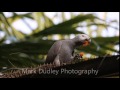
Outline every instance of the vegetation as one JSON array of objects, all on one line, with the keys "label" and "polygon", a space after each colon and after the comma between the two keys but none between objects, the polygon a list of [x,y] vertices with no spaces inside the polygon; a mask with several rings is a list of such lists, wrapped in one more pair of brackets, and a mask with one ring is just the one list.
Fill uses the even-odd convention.
[{"label": "vegetation", "polygon": [[[114,47],[119,40],[119,38],[118,36],[110,37],[102,37],[101,32],[105,29],[107,30],[108,27],[111,27],[117,30],[119,29],[110,25],[112,24],[110,23],[118,23],[115,21],[110,21],[109,24],[106,24],[106,21],[101,19],[93,14],[82,14],[75,16],[71,11],[70,15],[70,19],[67,19],[64,12],[61,12],[59,16],[57,12],[56,14],[55,17],[60,18],[61,18],[61,22],[57,24],[56,25],[53,21],[53,18],[48,17],[44,12],[33,12],[22,14],[18,14],[14,12],[10,12],[12,13],[12,16],[8,17],[7,18],[3,12],[0,12],[0,66],[1,68],[6,67],[28,67],[35,66],[41,63],[44,63],[45,58],[48,51],[52,44],[56,41],[54,38],[55,34],[56,35],[59,37],[59,41],[61,39],[66,39],[66,37],[69,39],[71,35],[75,35],[83,33],[85,33],[84,30],[78,30],[78,28],[81,28],[86,27],[89,35],[92,39],[92,42],[90,46],[83,48],[84,47],[80,47],[75,51],[78,52],[85,52],[87,55],[87,53],[91,55],[98,56],[102,56],[108,53],[112,54],[111,53],[118,52]],[[28,27],[31,31],[31,33],[30,34],[26,34],[16,29],[12,24],[18,20],[22,20]],[[37,26],[34,30],[31,26],[31,25],[26,22],[26,18],[34,21],[37,23]],[[91,26],[95,26],[98,28],[94,31],[97,33],[97,37],[93,37],[92,34],[93,30],[90,28]],[[1,37],[1,33],[4,33],[3,37],[2,35]],[[9,41],[10,43],[8,44],[5,42]]]}]

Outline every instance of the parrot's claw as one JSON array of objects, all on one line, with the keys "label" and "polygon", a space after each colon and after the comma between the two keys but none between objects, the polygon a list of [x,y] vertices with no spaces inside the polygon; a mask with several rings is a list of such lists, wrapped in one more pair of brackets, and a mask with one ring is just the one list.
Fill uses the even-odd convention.
[{"label": "parrot's claw", "polygon": [[78,54],[76,54],[74,58],[75,59],[79,60],[82,59],[82,58],[83,57]]}]

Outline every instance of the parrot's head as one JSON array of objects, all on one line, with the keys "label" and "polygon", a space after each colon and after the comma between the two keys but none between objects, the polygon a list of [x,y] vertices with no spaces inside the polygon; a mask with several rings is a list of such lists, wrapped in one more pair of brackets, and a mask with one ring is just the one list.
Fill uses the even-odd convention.
[{"label": "parrot's head", "polygon": [[78,35],[74,38],[73,39],[77,45],[79,45],[86,46],[90,44],[91,40],[89,36],[85,34],[80,34]]}]

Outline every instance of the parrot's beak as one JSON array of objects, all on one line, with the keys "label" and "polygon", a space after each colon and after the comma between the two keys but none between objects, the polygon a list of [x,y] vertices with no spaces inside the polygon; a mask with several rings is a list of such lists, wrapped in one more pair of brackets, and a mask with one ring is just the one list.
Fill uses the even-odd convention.
[{"label": "parrot's beak", "polygon": [[83,42],[83,46],[88,46],[90,44],[91,40],[86,40]]}]

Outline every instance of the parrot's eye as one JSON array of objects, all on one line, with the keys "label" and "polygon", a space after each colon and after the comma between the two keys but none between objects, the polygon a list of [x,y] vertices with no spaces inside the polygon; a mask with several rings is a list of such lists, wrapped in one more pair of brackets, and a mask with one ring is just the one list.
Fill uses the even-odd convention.
[{"label": "parrot's eye", "polygon": [[84,37],[84,35],[81,36]]}]

